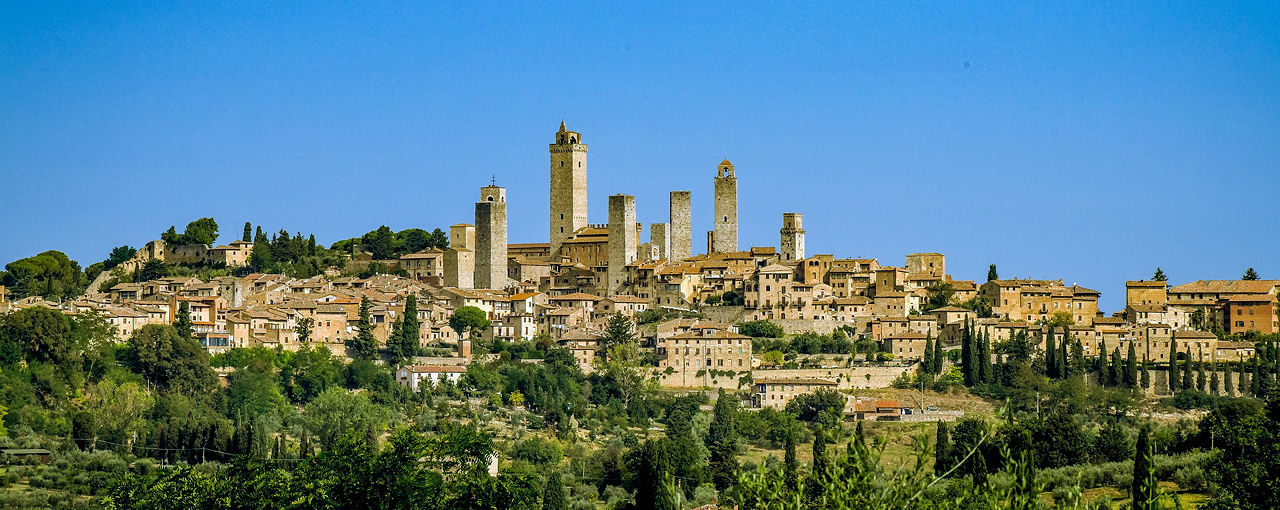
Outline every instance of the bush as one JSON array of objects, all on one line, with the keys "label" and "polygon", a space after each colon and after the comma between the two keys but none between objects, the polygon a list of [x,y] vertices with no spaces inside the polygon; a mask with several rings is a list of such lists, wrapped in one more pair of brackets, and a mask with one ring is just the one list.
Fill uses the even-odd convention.
[{"label": "bush", "polygon": [[781,326],[767,320],[756,320],[738,324],[739,333],[750,337],[779,338],[783,337],[783,330]]},{"label": "bush", "polygon": [[1189,390],[1177,393],[1170,401],[1171,405],[1180,409],[1186,410],[1197,409],[1205,409],[1213,407],[1218,402],[1218,397],[1196,390]]},{"label": "bush", "polygon": [[1191,465],[1178,468],[1173,474],[1170,480],[1178,485],[1180,489],[1195,492],[1202,492],[1207,488],[1207,484],[1204,471],[1202,467],[1198,465]]}]

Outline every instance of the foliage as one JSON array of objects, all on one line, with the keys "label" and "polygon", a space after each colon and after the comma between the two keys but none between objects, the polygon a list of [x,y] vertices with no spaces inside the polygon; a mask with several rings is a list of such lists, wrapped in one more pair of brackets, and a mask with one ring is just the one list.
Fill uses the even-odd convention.
[{"label": "foliage", "polygon": [[832,389],[820,388],[816,392],[798,395],[786,404],[786,412],[805,422],[818,422],[830,426],[838,422],[841,418],[846,401],[844,395]]},{"label": "foliage", "polygon": [[370,314],[371,302],[368,296],[363,296],[358,310],[357,333],[354,337],[347,339],[346,346],[350,357],[360,360],[370,360],[375,359],[377,355],[378,343],[373,334],[373,326]]},{"label": "foliage", "polygon": [[71,260],[61,251],[50,250],[31,257],[20,259],[7,264],[4,272],[0,272],[0,285],[6,286],[12,300],[33,296],[39,296],[52,301],[58,301],[76,297],[83,293],[89,282],[76,261]]},{"label": "foliage", "polygon": [[325,449],[333,447],[343,435],[351,431],[362,434],[369,432],[376,434],[385,427],[389,419],[389,414],[387,408],[371,403],[367,397],[361,394],[354,394],[340,388],[328,388],[307,405],[302,415],[302,423],[305,429],[318,440],[320,448]]},{"label": "foliage", "polygon": [[173,326],[149,324],[137,330],[129,339],[121,356],[123,361],[129,368],[138,373],[153,387],[163,390],[172,390],[191,394],[204,392],[213,388],[216,378],[210,366],[208,352],[195,339],[181,337]]},{"label": "foliage", "polygon": [[458,334],[460,338],[466,338],[468,331],[471,338],[478,338],[485,329],[489,327],[490,323],[486,313],[482,310],[473,306],[464,306],[456,309],[449,319],[449,326]]},{"label": "foliage", "polygon": [[756,338],[781,338],[783,335],[782,327],[768,320],[755,320],[737,324],[738,330],[740,334]]},{"label": "foliage", "polygon": [[204,217],[193,221],[188,224],[181,235],[176,234],[175,228],[171,226],[166,232],[162,234],[161,239],[167,243],[178,245],[191,245],[196,244],[213,245],[218,237],[218,226],[216,222],[213,218]]}]

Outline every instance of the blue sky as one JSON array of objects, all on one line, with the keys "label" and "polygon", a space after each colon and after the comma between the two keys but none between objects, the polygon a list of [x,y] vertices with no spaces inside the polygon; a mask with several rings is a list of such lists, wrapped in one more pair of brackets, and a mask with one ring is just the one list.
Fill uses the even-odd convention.
[{"label": "blue sky", "polygon": [[213,215],[230,241],[244,222],[311,233],[325,244],[387,224],[396,229],[470,223],[479,188],[493,176],[509,190],[511,242],[547,241],[548,144],[562,119],[589,144],[590,221],[605,223],[608,194],[635,194],[640,222],[665,222],[668,190],[693,190],[696,248],[703,249],[716,163],[728,157],[739,172],[741,246],[777,244],[782,212],[804,212],[809,252],[875,258],[901,266],[905,253],[943,251],[955,278],[982,280],[991,262],[1003,275],[1062,279],[1101,290],[1107,311],[1123,307],[1123,280],[1145,278],[1161,265],[1173,282],[1238,276],[1251,265],[1265,277],[1280,278],[1280,3],[1270,2],[1160,5],[1142,2],[966,4],[761,3],[487,4],[248,2],[213,6],[182,2],[7,3],[0,7],[0,263],[55,248],[88,265],[123,243],[139,247],[169,226]]}]

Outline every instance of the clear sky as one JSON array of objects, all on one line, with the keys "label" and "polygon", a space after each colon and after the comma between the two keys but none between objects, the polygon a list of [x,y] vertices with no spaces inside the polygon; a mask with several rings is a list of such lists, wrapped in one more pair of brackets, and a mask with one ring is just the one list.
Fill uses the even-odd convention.
[{"label": "clear sky", "polygon": [[1266,279],[1280,274],[1280,2],[1026,2],[943,4],[626,2],[402,4],[256,1],[213,6],[198,2],[4,2],[0,13],[0,263],[58,248],[88,266],[122,243],[137,246],[203,215],[217,218],[226,242],[238,237],[244,221],[316,235],[325,244],[380,226],[434,228],[471,220],[479,188],[493,176],[509,191],[511,242],[547,241],[548,144],[562,119],[589,144],[590,221],[605,223],[608,194],[634,193],[642,223],[666,221],[668,190],[692,189],[696,251],[704,250],[716,164],[728,157],[739,172],[740,245],[777,245],[782,212],[803,212],[809,252],[874,258],[898,266],[907,252],[942,251],[955,278],[983,280],[988,263],[997,263],[1003,277],[1059,278],[1100,290],[1107,312],[1123,307],[1123,280],[1146,278],[1160,265],[1174,282],[1237,277],[1251,265]]}]

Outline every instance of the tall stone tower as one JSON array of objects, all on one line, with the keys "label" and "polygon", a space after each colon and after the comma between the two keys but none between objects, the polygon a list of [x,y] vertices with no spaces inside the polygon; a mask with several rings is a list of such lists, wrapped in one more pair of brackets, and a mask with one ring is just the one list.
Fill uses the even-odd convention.
[{"label": "tall stone tower", "polygon": [[563,120],[553,142],[550,146],[550,253],[555,255],[564,241],[578,229],[587,226],[587,170],[586,163],[588,146],[582,143],[581,133],[566,130]]},{"label": "tall stone tower", "polygon": [[608,202],[609,216],[608,231],[609,235],[608,246],[608,264],[606,289],[604,295],[609,296],[615,295],[626,279],[626,265],[635,260],[637,248],[635,196],[625,195],[611,195]]},{"label": "tall stone tower", "polygon": [[443,265],[444,265],[444,282],[446,286],[468,289],[474,287],[475,253],[475,226],[468,224],[457,224],[450,227],[449,248],[445,250]]},{"label": "tall stone tower", "polygon": [[726,159],[720,163],[714,183],[714,230],[711,251],[716,253],[738,251],[737,182],[734,172],[734,166]]},{"label": "tall stone tower", "polygon": [[475,272],[475,287],[487,289],[503,289],[507,282],[507,208],[505,188],[492,185],[481,188],[481,200],[475,204],[476,243]]},{"label": "tall stone tower", "polygon": [[656,258],[666,260],[670,259],[671,250],[669,232],[670,223],[654,223],[650,225],[650,246],[657,251]]},{"label": "tall stone tower", "polygon": [[677,261],[690,258],[692,250],[691,210],[691,191],[670,191],[670,228],[669,232],[670,242],[670,260]]},{"label": "tall stone tower", "polygon": [[800,260],[805,258],[805,231],[803,227],[801,213],[783,213],[783,225],[780,231],[780,251],[783,261],[793,261]]}]

